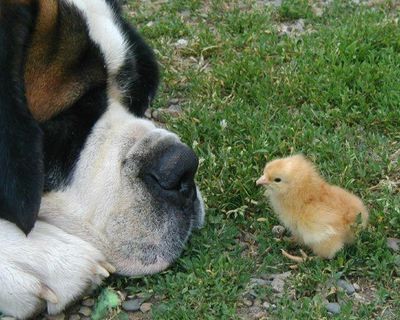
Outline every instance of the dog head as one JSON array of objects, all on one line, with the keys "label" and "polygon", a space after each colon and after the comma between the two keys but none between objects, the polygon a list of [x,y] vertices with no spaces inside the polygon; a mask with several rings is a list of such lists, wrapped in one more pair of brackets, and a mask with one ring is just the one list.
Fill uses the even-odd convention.
[{"label": "dog head", "polygon": [[[76,165],[72,180],[67,189],[56,193],[56,201],[54,195],[47,195],[47,203],[53,199],[53,203],[63,203],[63,216],[72,216],[77,222],[69,231],[83,236],[80,224],[89,225],[93,231],[88,231],[99,235],[94,244],[102,249],[111,263],[115,265],[118,273],[128,275],[140,275],[158,272],[169,266],[180,254],[192,230],[202,226],[204,218],[204,207],[200,192],[195,184],[194,179],[198,164],[197,157],[189,147],[182,143],[176,135],[166,130],[157,128],[152,122],[135,117],[127,112],[119,104],[111,104],[109,109],[96,124],[91,133]],[[86,236],[93,242],[93,234]],[[66,227],[59,223],[60,228]]]}]

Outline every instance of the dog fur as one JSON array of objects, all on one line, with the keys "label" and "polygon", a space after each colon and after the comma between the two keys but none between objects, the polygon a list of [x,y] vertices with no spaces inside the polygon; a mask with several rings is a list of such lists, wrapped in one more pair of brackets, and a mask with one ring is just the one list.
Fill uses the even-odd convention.
[{"label": "dog fur", "polygon": [[158,67],[151,50],[133,28],[122,17],[117,0],[1,0],[0,6],[0,173],[0,312],[22,319],[31,317],[46,308],[50,314],[58,313],[92,286],[97,284],[111,272],[127,275],[142,275],[161,271],[170,265],[180,254],[192,230],[202,226],[204,219],[204,207],[201,195],[193,180],[197,167],[197,159],[191,150],[174,134],[166,130],[157,128],[149,121],[140,118],[155,95],[158,83]]}]

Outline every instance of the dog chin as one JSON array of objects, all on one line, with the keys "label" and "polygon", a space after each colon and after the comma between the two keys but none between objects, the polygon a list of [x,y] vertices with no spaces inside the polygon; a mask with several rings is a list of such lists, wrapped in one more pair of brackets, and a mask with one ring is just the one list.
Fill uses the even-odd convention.
[{"label": "dog chin", "polygon": [[138,261],[126,260],[121,260],[117,261],[118,267],[118,274],[126,276],[143,276],[157,273],[162,271],[168,268],[174,261],[167,261],[163,258],[157,257],[156,262],[148,265],[143,264]]}]

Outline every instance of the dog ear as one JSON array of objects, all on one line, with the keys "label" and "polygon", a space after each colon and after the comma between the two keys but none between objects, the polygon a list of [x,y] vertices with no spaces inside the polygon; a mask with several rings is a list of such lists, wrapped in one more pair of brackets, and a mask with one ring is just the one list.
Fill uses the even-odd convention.
[{"label": "dog ear", "polygon": [[0,217],[15,223],[27,234],[33,227],[38,214],[43,186],[42,139],[42,134],[38,124],[33,118],[28,109],[24,89],[24,60],[26,48],[33,25],[34,7],[28,0],[24,1],[1,0],[0,5],[0,131]]}]

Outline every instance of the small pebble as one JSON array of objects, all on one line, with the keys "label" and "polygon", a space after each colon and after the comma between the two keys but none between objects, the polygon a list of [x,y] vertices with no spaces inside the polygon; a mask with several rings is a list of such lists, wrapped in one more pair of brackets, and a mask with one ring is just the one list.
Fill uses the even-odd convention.
[{"label": "small pebble", "polygon": [[251,314],[253,319],[259,319],[266,315],[264,310],[262,310],[262,308],[254,306],[249,308],[249,314]]},{"label": "small pebble", "polygon": [[168,112],[171,116],[175,116],[175,117],[180,115],[182,113],[182,109],[180,105],[174,104],[173,104],[167,108]]},{"label": "small pebble", "polygon": [[262,279],[260,278],[251,278],[250,281],[250,285],[259,286],[265,286],[270,284],[271,282],[272,281]]},{"label": "small pebble", "polygon": [[275,274],[270,276],[274,278],[273,279],[271,283],[272,289],[277,293],[283,293],[284,291],[285,279],[291,275],[291,271],[280,274]]},{"label": "small pebble", "polygon": [[152,307],[152,303],[143,303],[140,307],[140,311],[144,313],[146,313],[150,311]]},{"label": "small pebble", "polygon": [[400,267],[400,255],[396,255],[394,261],[396,265]]},{"label": "small pebble", "polygon": [[178,105],[172,105],[168,108],[160,108],[152,111],[151,117],[155,120],[158,121],[164,121],[166,116],[177,117],[182,113],[182,108]]},{"label": "small pebble", "polygon": [[253,290],[250,290],[248,293],[248,295],[252,298],[250,299],[257,298],[258,294]]},{"label": "small pebble", "polygon": [[394,238],[388,238],[387,241],[387,246],[394,251],[397,252],[400,250],[400,239]]},{"label": "small pebble", "polygon": [[91,315],[92,311],[89,307],[83,306],[79,309],[79,314],[81,314],[87,317],[89,317]]},{"label": "small pebble", "polygon": [[356,292],[360,291],[360,287],[357,283],[353,283],[353,288],[354,286],[355,291],[358,291]]},{"label": "small pebble", "polygon": [[363,303],[363,304],[367,302],[366,298],[361,295],[360,294],[356,292],[356,293],[353,294],[353,296],[354,300],[359,301],[357,302]]},{"label": "small pebble", "polygon": [[69,316],[69,320],[80,320],[81,318],[78,314],[74,314]]},{"label": "small pebble", "polygon": [[315,16],[320,17],[323,15],[323,9],[319,7],[315,6],[313,7],[312,8],[312,12],[313,12]]},{"label": "small pebble", "polygon": [[82,301],[82,305],[87,307],[91,307],[93,306],[95,302],[93,298],[89,298],[87,299],[86,299]]},{"label": "small pebble", "polygon": [[175,44],[176,47],[181,48],[187,47],[188,43],[188,40],[184,39],[179,39]]},{"label": "small pebble", "polygon": [[333,314],[339,314],[341,309],[339,304],[337,303],[328,303],[326,306],[327,311],[332,313]]},{"label": "small pebble", "polygon": [[139,310],[144,300],[145,299],[140,298],[138,299],[128,300],[123,302],[122,304],[122,308],[126,311],[130,311],[131,312]]},{"label": "small pebble", "polygon": [[276,293],[283,293],[284,289],[285,282],[281,279],[280,278],[276,278],[272,281],[271,285],[273,289]]},{"label": "small pebble", "polygon": [[266,5],[268,5],[276,7],[280,7],[282,4],[282,0],[269,0],[265,1]]},{"label": "small pebble", "polygon": [[[59,313],[61,314],[53,315],[47,315],[46,318],[48,320],[64,320],[65,318],[65,314],[63,313]],[[0,319],[2,320],[5,318]]]},{"label": "small pebble", "polygon": [[352,284],[344,280],[338,280],[337,285],[344,290],[348,295],[352,295],[355,291],[355,289]]},{"label": "small pebble", "polygon": [[272,231],[272,232],[276,237],[280,238],[284,235],[285,231],[285,227],[284,227],[280,225],[275,225],[277,226],[273,226]]},{"label": "small pebble", "polygon": [[262,301],[259,299],[255,299],[254,302],[253,306],[254,304],[254,306],[261,307],[262,305]]},{"label": "small pebble", "polygon": [[271,308],[271,304],[267,302],[264,302],[262,305],[264,309],[269,310]]},{"label": "small pebble", "polygon": [[185,11],[180,12],[180,16],[183,17],[188,18],[186,17],[190,17],[191,13],[191,11],[187,10],[183,10]]},{"label": "small pebble", "polygon": [[169,100],[169,105],[178,105],[181,101],[181,99],[177,98],[173,98]]},{"label": "small pebble", "polygon": [[148,110],[147,108],[144,115],[147,119],[151,119],[152,117],[152,111],[149,107]]},{"label": "small pebble", "polygon": [[243,299],[243,304],[249,307],[253,305],[253,302],[251,300],[247,299]]}]

